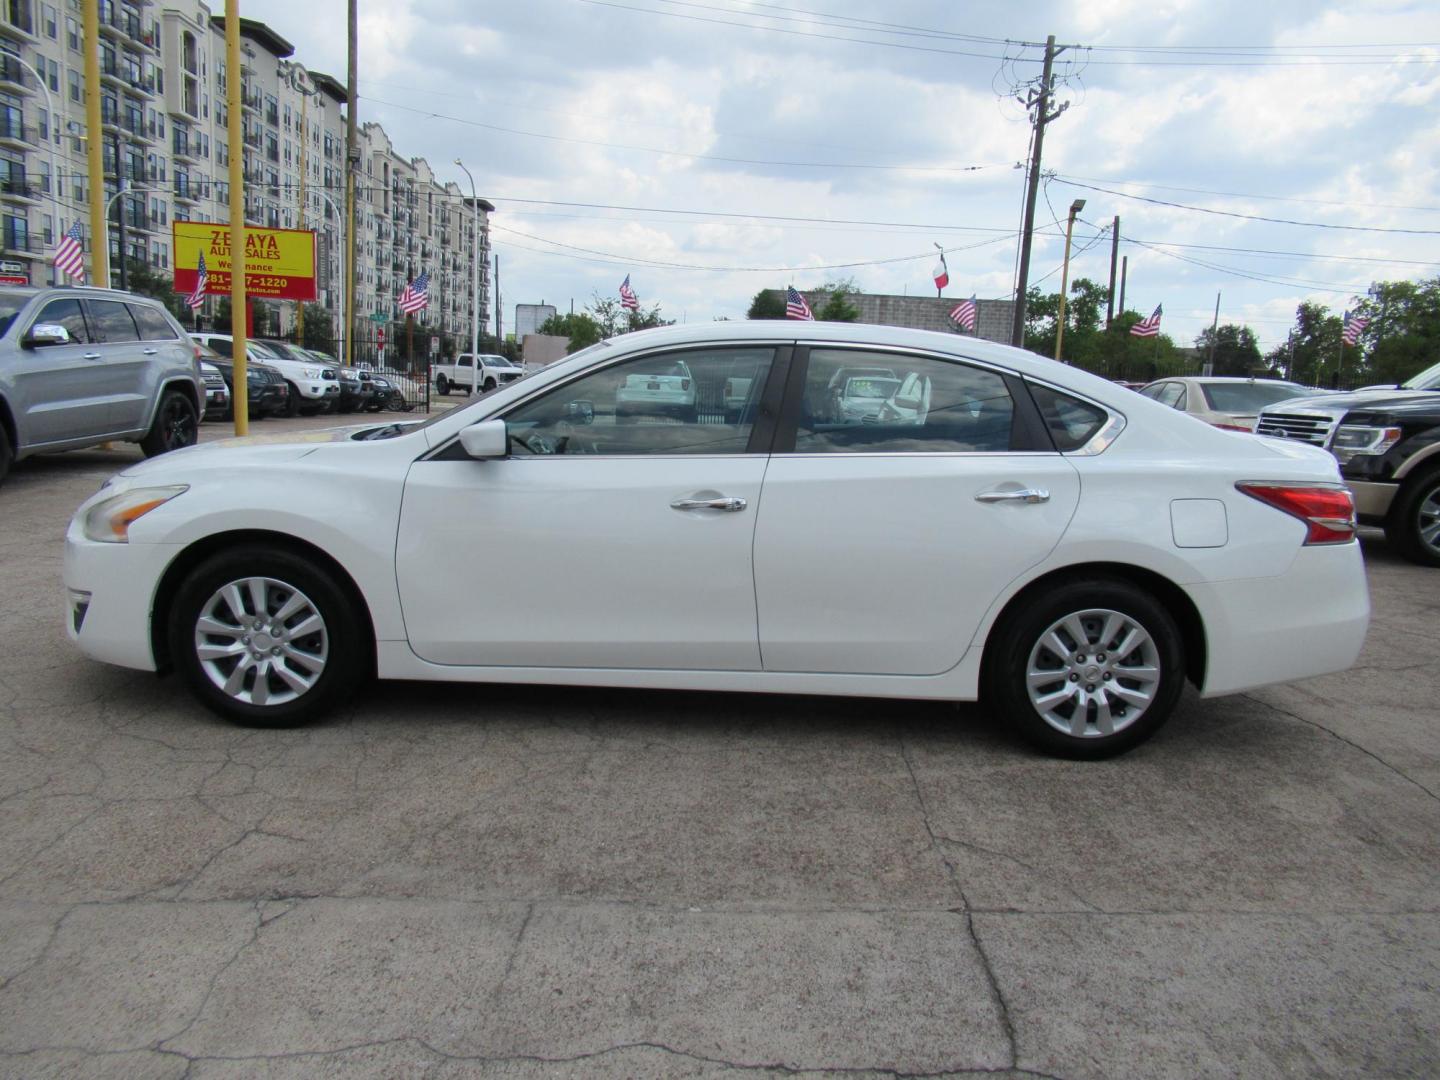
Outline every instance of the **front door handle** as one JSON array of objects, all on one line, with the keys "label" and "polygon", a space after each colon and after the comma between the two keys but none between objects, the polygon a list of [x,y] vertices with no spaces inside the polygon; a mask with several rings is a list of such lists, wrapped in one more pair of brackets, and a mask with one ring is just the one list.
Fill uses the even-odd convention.
[{"label": "front door handle", "polygon": [[670,505],[672,509],[683,511],[692,511],[706,509],[713,509],[728,512],[736,512],[743,511],[748,505],[744,498],[732,497],[720,497],[712,499],[683,499],[672,501]]},{"label": "front door handle", "polygon": [[142,350],[143,354],[148,356],[151,355],[157,355],[158,349],[148,348]]},{"label": "front door handle", "polygon": [[100,359],[101,355],[97,352],[86,352],[88,353],[82,354],[83,358],[89,360],[95,360]]},{"label": "front door handle", "polygon": [[1018,501],[1030,504],[1046,503],[1050,497],[1049,490],[1041,488],[1028,488],[1025,489],[983,492],[975,496],[976,501],[984,503],[994,503],[1006,501]]}]

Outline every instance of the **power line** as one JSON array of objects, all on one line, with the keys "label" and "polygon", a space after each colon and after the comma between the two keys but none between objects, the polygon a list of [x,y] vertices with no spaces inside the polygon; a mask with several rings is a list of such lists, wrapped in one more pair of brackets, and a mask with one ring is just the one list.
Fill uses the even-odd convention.
[{"label": "power line", "polygon": [[1369,201],[1361,203],[1338,200],[1328,200],[1293,196],[1225,191],[1174,186],[1114,178],[1097,178],[1081,176],[1067,176],[1056,174],[1055,179],[1062,181],[1087,181],[1098,184],[1116,183],[1156,190],[1178,191],[1193,194],[1204,194],[1240,198],[1322,205],[1350,208],[1385,208],[1440,213],[1440,207],[1385,203]]},{"label": "power line", "polygon": [[[925,166],[864,163],[789,161],[741,158],[671,150],[534,132],[504,127],[475,120],[450,116],[433,111],[367,96],[369,102],[433,118],[502,133],[546,140],[676,157],[736,164],[810,168],[949,173],[974,172],[992,168],[1010,167],[1009,163],[976,164],[960,166]],[[598,2],[598,0],[582,0],[582,2]]]},{"label": "power line", "polygon": [[1158,205],[1231,218],[1341,231],[1414,235],[1440,235],[1440,230],[1431,230],[1344,225],[1277,218],[1189,205],[1133,194],[1057,177],[1052,178],[1065,185]]},{"label": "power line", "polygon": [[1370,285],[1341,285],[1336,283],[1307,281],[1302,279],[1289,279],[1253,273],[1164,250],[1159,247],[1133,240],[1123,240],[1172,259],[1188,263],[1228,275],[1264,283],[1293,288],[1303,288],[1339,294],[1349,294],[1364,293]]}]

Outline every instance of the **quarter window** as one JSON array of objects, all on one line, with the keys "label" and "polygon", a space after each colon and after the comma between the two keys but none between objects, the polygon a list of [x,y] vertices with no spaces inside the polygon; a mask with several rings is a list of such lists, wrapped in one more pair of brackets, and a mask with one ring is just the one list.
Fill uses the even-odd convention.
[{"label": "quarter window", "polygon": [[1029,389],[1057,449],[1064,452],[1079,450],[1099,432],[1109,417],[1103,409],[1048,387],[1030,384]]},{"label": "quarter window", "polygon": [[64,298],[50,301],[44,307],[31,325],[54,324],[64,326],[70,336],[72,343],[89,343],[91,340],[81,302],[73,298]]},{"label": "quarter window", "polygon": [[90,300],[90,313],[98,332],[101,341],[113,343],[139,340],[140,336],[126,304],[116,301]]},{"label": "quarter window", "polygon": [[1001,375],[959,362],[902,354],[814,348],[810,353],[794,448],[796,453],[932,453],[1003,452],[1012,449],[1014,402]]},{"label": "quarter window", "polygon": [[174,340],[177,335],[168,320],[156,309],[142,305],[128,305],[143,340]]},{"label": "quarter window", "polygon": [[747,449],[761,393],[774,359],[772,347],[707,349],[652,355],[616,364],[569,383],[517,408],[505,417],[511,436],[511,452],[517,455],[547,454],[662,455],[739,454]]}]

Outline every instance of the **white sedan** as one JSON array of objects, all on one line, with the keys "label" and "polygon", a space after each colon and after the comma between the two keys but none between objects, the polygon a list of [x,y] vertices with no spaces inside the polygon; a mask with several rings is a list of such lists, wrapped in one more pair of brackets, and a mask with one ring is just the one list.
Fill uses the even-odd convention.
[{"label": "white sedan", "polygon": [[[165,455],[123,471],[77,510],[66,537],[67,632],[87,656],[136,669],[177,671],[206,706],[241,723],[284,727],[326,714],[373,672],[382,678],[825,694],[988,702],[1023,736],[1051,752],[1095,758],[1132,748],[1166,721],[1187,680],[1206,698],[1344,669],[1354,662],[1367,630],[1368,596],[1352,505],[1331,456],[1316,448],[1226,433],[1092,375],[1007,347],[967,338],[879,326],[755,322],[660,328],[604,342],[428,421],[219,442]],[[707,394],[735,379],[755,379],[755,405],[739,416],[606,422],[616,385],[681,363]],[[894,416],[839,417],[827,405],[836,371],[878,366],[922,390],[922,408]],[[458,551],[507,550],[505,574],[455,576],[442,571]]]}]

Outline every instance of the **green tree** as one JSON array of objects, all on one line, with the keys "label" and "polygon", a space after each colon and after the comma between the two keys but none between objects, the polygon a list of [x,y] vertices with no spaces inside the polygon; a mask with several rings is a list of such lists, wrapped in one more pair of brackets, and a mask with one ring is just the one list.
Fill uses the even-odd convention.
[{"label": "green tree", "polygon": [[302,304],[305,347],[336,356],[336,351],[332,320],[328,312],[320,304]]},{"label": "green tree", "polygon": [[183,296],[175,290],[172,276],[152,267],[147,263],[133,259],[126,259],[127,288],[131,292],[160,300],[175,317],[185,325],[189,325],[193,318],[189,308],[185,305]]},{"label": "green tree", "polygon": [[1399,384],[1440,358],[1440,275],[1426,281],[1375,282],[1354,310],[1369,320],[1360,338],[1358,350],[1345,349],[1347,369],[1360,355],[1364,360],[1365,382]]},{"label": "green tree", "polygon": [[1265,364],[1271,373],[1308,385],[1327,386],[1337,383],[1339,377],[1341,317],[1333,314],[1323,305],[1307,301],[1299,305],[1296,312],[1296,322],[1287,335],[1287,340],[1264,356]]},{"label": "green tree", "polygon": [[596,343],[604,336],[601,326],[592,316],[584,312],[551,316],[539,328],[538,332],[546,335],[563,336],[568,338],[567,353],[573,353]]},{"label": "green tree", "polygon": [[672,324],[674,320],[666,320],[661,315],[661,309],[658,303],[647,309],[628,310],[622,307],[618,298],[601,296],[595,293],[587,310],[593,319],[601,328],[603,339],[634,331]]},{"label": "green tree", "polygon": [[1234,324],[1224,324],[1213,330],[1207,327],[1194,341],[1202,359],[1210,358],[1213,341],[1213,373],[1218,376],[1252,376],[1264,373],[1265,367],[1254,332],[1247,327]]},{"label": "green tree", "polygon": [[848,301],[848,292],[843,288],[837,288],[830,292],[826,302],[816,314],[817,320],[831,322],[855,322],[859,319],[860,313],[859,309]]},{"label": "green tree", "polygon": [[746,317],[753,320],[764,319],[784,319],[786,315],[786,305],[785,294],[783,290],[770,289],[761,289],[753,298]]}]

